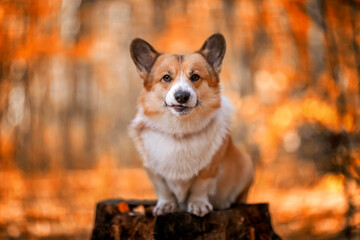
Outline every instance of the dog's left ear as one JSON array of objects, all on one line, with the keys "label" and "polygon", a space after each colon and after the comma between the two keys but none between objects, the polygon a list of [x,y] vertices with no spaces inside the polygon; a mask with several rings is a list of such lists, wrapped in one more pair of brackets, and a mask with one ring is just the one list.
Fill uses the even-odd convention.
[{"label": "dog's left ear", "polygon": [[130,49],[131,56],[139,72],[141,78],[145,79],[147,75],[150,71],[157,58],[160,54],[148,43],[140,38],[136,38],[131,42]]},{"label": "dog's left ear", "polygon": [[221,71],[223,57],[224,57],[226,49],[226,43],[225,39],[223,35],[219,33],[215,33],[206,40],[201,48],[198,52],[204,56],[208,63],[212,66],[215,71],[218,75]]}]

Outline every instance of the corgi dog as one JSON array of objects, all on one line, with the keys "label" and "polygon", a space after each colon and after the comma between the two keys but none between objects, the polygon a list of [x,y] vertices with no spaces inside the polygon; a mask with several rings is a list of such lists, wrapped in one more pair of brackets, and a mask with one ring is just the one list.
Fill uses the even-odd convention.
[{"label": "corgi dog", "polygon": [[226,47],[225,39],[222,34],[216,33],[208,38],[197,52],[189,55],[167,54],[159,53],[147,42],[138,38],[133,40],[130,47],[130,52],[144,86],[139,99],[138,110],[137,114],[130,124],[130,133],[142,158],[144,166],[154,186],[158,198],[157,203],[153,210],[155,216],[182,210],[198,216],[203,216],[215,209],[227,209],[234,203],[246,203],[249,189],[253,181],[254,173],[252,160],[244,151],[236,148],[230,135],[231,113],[233,108],[228,99],[222,96],[219,76]]}]

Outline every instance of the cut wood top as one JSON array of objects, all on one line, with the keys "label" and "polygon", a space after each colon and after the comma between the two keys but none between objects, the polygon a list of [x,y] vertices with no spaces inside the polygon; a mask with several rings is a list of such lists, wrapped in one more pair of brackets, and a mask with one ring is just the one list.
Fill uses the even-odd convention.
[{"label": "cut wood top", "polygon": [[92,240],[115,239],[281,239],[273,230],[267,203],[253,204],[241,204],[235,205],[226,210],[213,211],[203,217],[199,217],[185,212],[179,212],[156,217],[152,216],[152,208],[157,201],[138,200],[108,199],[98,203],[96,209],[95,223],[92,236]]}]

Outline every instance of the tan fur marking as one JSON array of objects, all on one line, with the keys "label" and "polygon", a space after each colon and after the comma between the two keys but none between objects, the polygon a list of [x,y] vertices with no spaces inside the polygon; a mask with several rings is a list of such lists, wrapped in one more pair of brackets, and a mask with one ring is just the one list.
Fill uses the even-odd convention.
[{"label": "tan fur marking", "polygon": [[[152,89],[155,83],[160,82],[161,82],[162,77],[166,74],[168,74],[173,78],[175,78],[175,77],[180,70],[178,62],[178,58],[177,55],[167,54],[161,54],[156,60],[150,72],[146,78],[144,82],[144,86],[147,91],[153,90]],[[164,86],[169,85],[171,84],[163,83]],[[169,74],[169,70],[173,73]]]},{"label": "tan fur marking", "polygon": [[[232,184],[242,184],[245,186],[243,191],[240,192],[236,199],[246,203],[247,192],[251,185],[253,181],[253,170],[252,163],[249,157],[244,149],[238,149],[234,144],[230,136],[228,147],[224,156],[225,161],[221,161],[221,167],[224,173],[220,179],[217,186],[221,191],[226,192],[232,192]],[[247,182],[242,182],[245,174],[250,174],[251,177],[247,177]],[[241,175],[239,171],[239,170],[242,170]]]},{"label": "tan fur marking", "polygon": [[157,106],[160,104],[156,101],[157,100],[148,96],[150,95],[146,94],[142,94],[139,99],[139,103],[142,107],[145,115],[150,117],[158,115],[162,113],[161,108],[161,107]]},{"label": "tan fur marking", "polygon": [[220,162],[226,160],[224,157],[225,154],[229,144],[229,139],[232,138],[228,135],[227,135],[222,145],[219,149],[215,154],[210,164],[205,168],[199,172],[199,177],[202,179],[213,178],[217,176],[218,175],[219,167]]},{"label": "tan fur marking", "polygon": [[[217,87],[219,84],[219,79],[217,75],[201,54],[197,53],[189,55],[185,55],[183,58],[183,68],[185,73],[188,74],[190,69],[191,70],[192,70],[197,74],[205,81],[207,82],[209,87]],[[196,87],[197,83],[195,83]]]}]

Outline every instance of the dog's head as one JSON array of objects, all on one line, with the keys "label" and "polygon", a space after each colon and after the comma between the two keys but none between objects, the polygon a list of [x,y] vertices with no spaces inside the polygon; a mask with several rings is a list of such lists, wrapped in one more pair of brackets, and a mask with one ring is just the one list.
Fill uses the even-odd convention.
[{"label": "dog's head", "polygon": [[198,52],[188,55],[166,54],[159,53],[148,43],[141,39],[136,39],[132,41],[130,48],[131,55],[139,73],[144,82],[144,91],[140,99],[144,114],[149,116],[162,114],[168,111],[179,117],[185,117],[194,112],[201,114],[209,114],[220,107],[220,97],[219,74],[221,70],[222,62],[225,53],[226,45],[223,35],[216,33],[208,38]]}]

